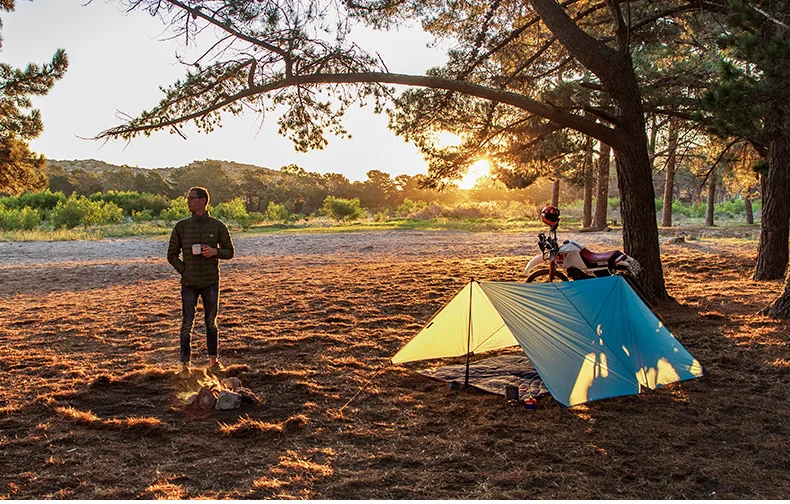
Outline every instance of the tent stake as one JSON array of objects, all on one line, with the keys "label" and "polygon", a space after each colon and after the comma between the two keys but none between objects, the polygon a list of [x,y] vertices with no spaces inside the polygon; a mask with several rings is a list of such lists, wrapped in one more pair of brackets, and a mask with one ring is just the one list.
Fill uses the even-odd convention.
[{"label": "tent stake", "polygon": [[469,384],[470,362],[470,356],[472,316],[472,298],[474,278],[472,277],[470,280],[470,285],[469,312],[468,319],[467,342],[466,367],[465,372],[465,379],[464,388],[468,388]]}]

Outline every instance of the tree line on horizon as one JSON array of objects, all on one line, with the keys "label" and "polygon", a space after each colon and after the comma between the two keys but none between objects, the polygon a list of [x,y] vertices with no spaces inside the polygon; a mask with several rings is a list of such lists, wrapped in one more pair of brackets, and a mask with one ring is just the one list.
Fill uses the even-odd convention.
[{"label": "tree line on horizon", "polygon": [[[563,215],[578,219],[583,227],[588,227],[590,206],[583,203],[586,192],[583,185],[569,183],[560,192],[558,181],[543,180],[523,189],[510,189],[491,177],[482,177],[472,189],[462,190],[453,184],[441,190],[421,187],[424,176],[399,175],[393,178],[380,170],[369,170],[366,180],[351,182],[342,174],[309,172],[295,165],[284,166],[278,171],[270,169],[213,160],[197,161],[183,167],[153,170],[111,165],[89,160],[64,162],[50,161],[47,167],[48,189],[42,192],[27,192],[17,197],[0,197],[0,230],[60,229],[127,222],[172,221],[189,216],[183,196],[195,185],[205,185],[211,194],[212,213],[242,228],[266,222],[290,222],[323,217],[339,220],[370,218],[380,221],[398,218],[425,220],[440,218],[485,218],[496,217],[537,219],[541,207],[549,202],[563,207]],[[671,203],[677,218],[711,216],[715,209],[723,218],[739,216],[750,224],[753,218],[751,204],[738,193],[738,180],[733,178],[736,198],[724,186],[718,193],[719,200],[715,205],[701,203],[698,179],[689,171],[680,170],[678,178],[679,198]],[[619,220],[617,190],[603,200],[606,215],[612,213]],[[656,199],[656,209],[660,210],[664,201]]]},{"label": "tree line on horizon", "polygon": [[[192,186],[201,185],[208,187],[214,204],[242,198],[248,212],[263,212],[270,201],[285,205],[290,213],[308,215],[320,208],[326,196],[359,200],[362,207],[374,213],[394,209],[407,200],[439,203],[449,205],[465,202],[504,201],[521,202],[537,211],[545,204],[560,206],[586,199],[588,182],[583,178],[565,178],[563,183],[544,177],[525,188],[513,189],[492,177],[482,177],[471,189],[463,190],[452,182],[441,188],[425,187],[426,175],[392,175],[378,170],[369,170],[364,181],[351,181],[343,174],[310,172],[294,164],[283,166],[279,170],[257,167],[226,169],[227,162],[207,159],[172,169],[156,170],[107,165],[105,169],[84,169],[79,161],[65,162],[50,161],[46,170],[49,191],[88,196],[98,193],[133,191],[165,196],[174,199],[184,195]],[[717,204],[734,199],[744,200],[747,213],[753,195],[759,196],[759,191],[755,191],[755,173],[737,169],[738,165],[730,163],[720,173],[712,193],[708,182],[703,188],[701,171],[705,166],[688,153],[676,169],[672,202],[699,207],[704,197]],[[603,194],[604,204],[610,197],[619,197],[615,174],[610,166],[606,166],[607,180],[612,179]],[[665,183],[661,170],[656,169],[655,184],[660,187]],[[583,203],[581,219],[586,228],[584,210]]]},{"label": "tree line on horizon", "polygon": [[[510,190],[490,178],[469,190],[462,190],[452,183],[441,189],[423,187],[425,175],[392,175],[378,170],[369,170],[364,181],[351,181],[343,174],[309,172],[295,164],[284,166],[278,170],[256,167],[247,167],[230,171],[224,168],[225,162],[204,159],[185,166],[166,170],[151,170],[127,167],[114,167],[104,170],[82,169],[79,162],[69,162],[67,167],[56,161],[50,163],[47,169],[48,190],[66,195],[94,196],[103,193],[133,192],[164,196],[170,200],[175,200],[185,195],[192,186],[200,185],[209,189],[213,206],[240,199],[247,212],[265,214],[270,204],[280,205],[287,214],[296,218],[310,216],[321,210],[327,197],[346,200],[357,200],[359,207],[372,215],[378,213],[396,214],[400,206],[402,215],[411,204],[415,211],[430,203],[451,206],[467,202],[495,201],[521,203],[524,208],[523,212],[537,215],[536,204],[548,200],[551,189],[544,184],[518,190]],[[569,186],[564,193],[569,201],[578,198],[579,190]]]}]

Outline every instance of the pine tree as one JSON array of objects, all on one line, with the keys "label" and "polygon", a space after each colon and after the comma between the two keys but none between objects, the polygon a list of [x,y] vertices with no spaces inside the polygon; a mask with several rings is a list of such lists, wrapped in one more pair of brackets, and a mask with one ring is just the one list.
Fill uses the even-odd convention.
[{"label": "pine tree", "polygon": [[[42,65],[30,64],[24,69],[17,69],[6,63],[0,63],[0,193],[17,194],[30,189],[42,189],[46,187],[47,181],[44,171],[46,162],[43,156],[30,151],[28,142],[38,137],[43,130],[43,123],[39,111],[32,108],[31,96],[47,94],[57,80],[63,77],[68,65],[68,60],[64,49],[58,49],[50,62]],[[14,10],[14,0],[0,0],[0,11],[10,12]],[[0,38],[0,48],[2,48],[2,38]]]},{"label": "pine tree", "polygon": [[726,23],[730,29],[720,36],[718,43],[726,57],[721,62],[719,83],[711,87],[705,98],[705,104],[714,132],[724,135],[736,135],[748,139],[766,160],[768,168],[763,177],[763,203],[758,260],[754,275],[755,280],[772,280],[784,278],[790,252],[787,241],[790,237],[790,201],[786,198],[790,190],[790,92],[787,85],[790,73],[787,63],[790,52],[790,29],[788,29],[790,0],[779,0],[757,8],[750,2],[738,0],[730,2]]}]

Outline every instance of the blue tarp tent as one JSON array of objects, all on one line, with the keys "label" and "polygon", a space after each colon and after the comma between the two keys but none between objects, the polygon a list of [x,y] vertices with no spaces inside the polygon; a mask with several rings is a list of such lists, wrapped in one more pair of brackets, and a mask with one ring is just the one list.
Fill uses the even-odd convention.
[{"label": "blue tarp tent", "polygon": [[532,284],[505,282],[470,282],[447,305],[434,315],[427,325],[391,359],[393,363],[462,356],[519,344],[532,363],[555,400],[565,407],[610,397],[634,394],[670,383],[699,377],[707,374],[703,367],[677,340],[621,275],[580,281]]}]

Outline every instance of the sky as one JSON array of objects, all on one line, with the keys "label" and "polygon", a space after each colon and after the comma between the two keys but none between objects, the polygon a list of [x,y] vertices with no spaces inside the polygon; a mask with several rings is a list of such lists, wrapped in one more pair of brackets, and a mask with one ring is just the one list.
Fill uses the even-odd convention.
[{"label": "sky", "polygon": [[[18,0],[15,12],[3,14],[3,46],[0,50],[0,61],[20,68],[32,62],[41,64],[49,61],[58,47],[66,50],[71,65],[64,76],[45,97],[33,97],[34,107],[41,111],[45,128],[41,136],[31,142],[31,150],[57,160],[96,159],[112,164],[155,168],[186,165],[195,160],[211,159],[240,162],[276,169],[293,162],[311,172],[343,174],[351,180],[365,180],[367,171],[376,169],[393,175],[427,173],[426,163],[415,147],[403,141],[387,128],[387,116],[374,114],[371,107],[353,107],[346,115],[345,128],[353,136],[350,140],[329,136],[329,146],[323,150],[300,153],[295,151],[291,142],[277,134],[276,116],[270,114],[261,121],[260,115],[248,114],[241,118],[226,114],[222,127],[209,134],[201,133],[191,126],[186,126],[187,141],[166,131],[129,141],[115,140],[105,143],[88,139],[106,129],[120,124],[119,112],[134,116],[153,107],[163,95],[158,86],[167,86],[186,75],[186,69],[176,61],[175,54],[183,49],[183,42],[168,39],[161,21],[143,12],[122,13],[116,1],[95,0],[84,6],[86,0]],[[376,50],[381,54],[390,71],[400,73],[420,73],[443,62],[447,51],[428,47],[431,38],[416,27],[390,32],[361,31],[355,38],[363,48]]]}]

